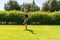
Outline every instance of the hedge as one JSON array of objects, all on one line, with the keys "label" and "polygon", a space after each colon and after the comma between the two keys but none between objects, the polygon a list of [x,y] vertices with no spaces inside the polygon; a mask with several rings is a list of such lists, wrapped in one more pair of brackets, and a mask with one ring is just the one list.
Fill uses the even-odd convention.
[{"label": "hedge", "polygon": [[[46,25],[60,25],[60,11],[56,11],[58,12],[31,12],[27,13],[29,14],[29,17],[28,24],[33,24]],[[0,24],[23,24],[24,18],[24,13],[23,12],[12,10],[14,11],[0,11]]]}]

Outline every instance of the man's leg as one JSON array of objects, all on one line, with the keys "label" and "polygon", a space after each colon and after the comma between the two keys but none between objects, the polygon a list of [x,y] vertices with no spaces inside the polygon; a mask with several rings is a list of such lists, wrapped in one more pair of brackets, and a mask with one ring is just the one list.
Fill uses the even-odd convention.
[{"label": "man's leg", "polygon": [[27,28],[27,24],[25,24],[25,29],[28,30]]}]

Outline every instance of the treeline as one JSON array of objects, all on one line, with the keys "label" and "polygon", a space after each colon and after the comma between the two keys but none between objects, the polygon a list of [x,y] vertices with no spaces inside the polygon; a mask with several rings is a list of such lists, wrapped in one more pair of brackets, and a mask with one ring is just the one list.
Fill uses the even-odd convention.
[{"label": "treeline", "polygon": [[37,11],[41,9],[35,4],[34,0],[33,1],[32,3],[24,3],[20,5],[18,3],[16,0],[10,0],[4,5],[4,9],[7,11],[14,10],[18,10],[23,11],[23,9],[25,6],[28,10],[28,12],[33,11]]},{"label": "treeline", "polygon": [[[46,25],[60,25],[60,11],[56,12],[29,12],[29,17],[28,24],[34,24],[43,25],[41,24]],[[24,15],[23,12],[17,11],[0,11],[0,24],[23,24],[24,19]]]},{"label": "treeline", "polygon": [[[29,13],[30,12],[33,11],[31,12],[38,11],[40,10],[40,6],[39,8],[35,3],[34,0],[33,1],[32,3],[24,3],[20,5],[18,3],[16,0],[9,0],[4,6],[4,7],[6,11],[14,10],[18,10],[23,11],[23,8],[26,7],[27,7]],[[51,11],[49,12],[59,11],[60,9],[60,1],[54,0],[47,0],[47,1],[43,3],[43,5],[41,9],[43,11]],[[39,0],[37,0],[37,1],[38,1]]]},{"label": "treeline", "polygon": [[42,10],[45,11],[51,11],[49,12],[59,11],[60,9],[60,0],[50,0],[46,1],[43,5]]}]

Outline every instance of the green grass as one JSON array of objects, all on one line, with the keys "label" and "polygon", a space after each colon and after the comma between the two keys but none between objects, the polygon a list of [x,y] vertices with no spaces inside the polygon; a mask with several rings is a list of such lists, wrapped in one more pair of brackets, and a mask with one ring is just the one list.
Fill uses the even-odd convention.
[{"label": "green grass", "polygon": [[27,31],[23,29],[25,29],[24,26],[20,25],[0,25],[0,40],[60,40],[60,26],[54,25],[56,26],[52,25],[28,25],[28,29],[30,30]]}]

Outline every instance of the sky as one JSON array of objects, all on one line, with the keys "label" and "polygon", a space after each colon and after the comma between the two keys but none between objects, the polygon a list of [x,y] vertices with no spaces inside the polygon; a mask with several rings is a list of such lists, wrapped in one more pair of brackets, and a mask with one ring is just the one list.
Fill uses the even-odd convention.
[{"label": "sky", "polygon": [[[42,4],[46,1],[48,0],[34,0],[37,6],[40,6],[38,7],[42,8]],[[0,10],[4,10],[4,4],[8,2],[10,0],[0,0]],[[32,3],[34,1],[32,0],[16,0],[19,4],[20,5],[24,3],[22,2],[27,3]]]}]

